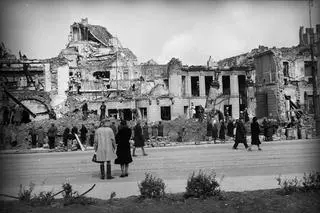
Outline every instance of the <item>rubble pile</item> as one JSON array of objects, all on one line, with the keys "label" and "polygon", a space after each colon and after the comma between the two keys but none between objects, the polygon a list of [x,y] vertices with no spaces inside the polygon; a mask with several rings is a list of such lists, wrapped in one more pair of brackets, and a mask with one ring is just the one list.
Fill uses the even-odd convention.
[{"label": "rubble pile", "polygon": [[165,135],[168,135],[168,137],[171,141],[186,142],[197,141],[201,141],[205,140],[206,132],[206,125],[204,122],[202,123],[195,119],[187,119],[180,117],[176,119],[171,121],[163,122],[164,126]]}]

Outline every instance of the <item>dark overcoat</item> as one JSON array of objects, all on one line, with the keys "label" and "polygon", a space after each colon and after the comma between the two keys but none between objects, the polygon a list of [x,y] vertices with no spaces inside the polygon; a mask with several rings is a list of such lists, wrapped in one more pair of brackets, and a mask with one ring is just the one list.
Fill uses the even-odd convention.
[{"label": "dark overcoat", "polygon": [[225,130],[226,128],[224,122],[221,122],[221,124],[219,134],[219,138],[223,140],[225,139]]},{"label": "dark overcoat", "polygon": [[259,141],[260,127],[258,122],[254,122],[252,123],[251,124],[251,132],[252,136],[251,137],[251,144],[253,145],[257,145],[261,144],[260,139]]},{"label": "dark overcoat", "polygon": [[128,164],[132,162],[132,158],[131,154],[130,145],[129,141],[131,137],[131,129],[126,126],[121,126],[116,136],[117,149],[116,153],[117,155],[117,159],[115,160],[115,164]]},{"label": "dark overcoat", "polygon": [[212,131],[213,127],[211,122],[207,122],[207,136],[211,136],[210,137],[212,136]]},{"label": "dark overcoat", "polygon": [[236,125],[236,133],[235,140],[239,143],[245,143],[246,141],[246,130],[244,124],[242,122],[238,122]]}]

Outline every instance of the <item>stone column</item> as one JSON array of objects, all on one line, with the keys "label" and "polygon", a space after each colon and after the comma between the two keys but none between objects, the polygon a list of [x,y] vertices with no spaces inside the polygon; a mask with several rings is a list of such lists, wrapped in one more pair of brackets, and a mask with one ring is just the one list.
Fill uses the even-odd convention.
[{"label": "stone column", "polygon": [[239,96],[239,87],[238,80],[238,76],[239,75],[234,74],[230,75],[230,89],[231,95],[235,95]]},{"label": "stone column", "polygon": [[191,76],[187,75],[186,76],[186,95],[187,97],[191,97]]},{"label": "stone column", "polygon": [[170,73],[169,80],[169,92],[171,95],[180,97],[181,95],[181,88],[182,84],[181,75],[175,74],[177,73],[172,73],[171,75]]},{"label": "stone column", "polygon": [[205,92],[205,77],[203,73],[204,72],[201,72],[199,78],[199,89],[200,97],[204,97],[206,95]]},{"label": "stone column", "polygon": [[45,81],[44,79],[45,85],[44,84],[45,89],[43,89],[47,92],[50,92],[51,90],[51,75],[50,68],[50,64],[48,63],[49,64],[44,64],[44,71]]},{"label": "stone column", "polygon": [[239,109],[240,111],[239,100],[239,88],[238,79],[238,75],[234,74],[231,74],[230,77],[230,103],[232,106],[232,117],[236,119],[238,119],[240,115]]}]

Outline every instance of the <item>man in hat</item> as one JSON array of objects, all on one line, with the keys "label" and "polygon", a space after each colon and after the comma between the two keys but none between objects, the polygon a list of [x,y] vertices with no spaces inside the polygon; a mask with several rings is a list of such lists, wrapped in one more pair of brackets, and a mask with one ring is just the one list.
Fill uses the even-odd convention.
[{"label": "man in hat", "polygon": [[102,121],[100,126],[95,132],[94,142],[94,146],[96,153],[96,158],[98,162],[102,162],[100,164],[101,179],[105,179],[105,167],[104,165],[106,161],[107,163],[107,172],[106,178],[109,179],[113,179],[112,175],[111,174],[111,161],[116,159],[117,157],[115,153],[116,144],[115,139],[115,137],[113,131],[110,127],[110,121],[111,120],[107,119]]}]

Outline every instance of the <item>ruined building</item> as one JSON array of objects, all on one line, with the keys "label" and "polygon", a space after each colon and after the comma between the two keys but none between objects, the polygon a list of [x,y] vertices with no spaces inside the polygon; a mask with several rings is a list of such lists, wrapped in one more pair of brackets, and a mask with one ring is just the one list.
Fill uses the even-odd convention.
[{"label": "ruined building", "polygon": [[[87,19],[82,19],[81,22],[73,23],[70,27],[69,42],[56,58],[44,60],[32,60],[24,58],[9,60],[8,58],[1,61],[1,76],[5,76],[6,88],[11,88],[11,94],[30,90],[40,94],[46,98],[27,98],[29,103],[20,98],[30,110],[42,115],[54,108],[59,117],[68,111],[72,111],[76,108],[80,109],[83,103],[87,102],[89,109],[98,111],[102,102],[106,103],[108,116],[130,120],[136,117],[149,121],[171,120],[181,116],[189,118],[193,109],[198,110],[201,106],[209,110],[216,109],[235,118],[239,118],[240,112],[247,108],[250,117],[255,116],[255,97],[254,88],[255,78],[254,55],[264,51],[266,47],[260,47],[244,54],[222,60],[218,62],[212,62],[211,57],[206,65],[184,65],[177,59],[173,58],[166,64],[158,64],[152,60],[138,65],[137,58],[131,50],[122,46],[119,40],[110,33],[105,27],[89,24]],[[210,91],[214,93],[214,100],[209,97]]]},{"label": "ruined building", "polygon": [[33,117],[42,118],[46,118],[52,109],[52,99],[60,95],[65,95],[65,91],[61,90],[60,83],[57,79],[64,75],[68,70],[67,61],[62,58],[55,58],[43,60],[32,60],[21,54],[21,52],[19,59],[7,51],[3,43],[1,47],[0,68],[0,82],[1,86],[0,95],[0,106],[6,106],[12,109],[18,104]]},{"label": "ruined building", "polygon": [[[259,54],[255,55],[256,79],[257,99],[257,108],[256,112],[258,117],[274,117],[279,119],[284,122],[289,121],[291,116],[312,115],[314,114],[313,101],[313,87],[312,64],[310,48],[310,41],[319,41],[320,32],[319,29],[320,24],[316,26],[316,34],[313,33],[313,29],[307,28],[305,33],[303,32],[303,28],[300,28],[300,45],[289,48],[275,48],[269,49]],[[316,67],[316,58],[314,64]]]}]

